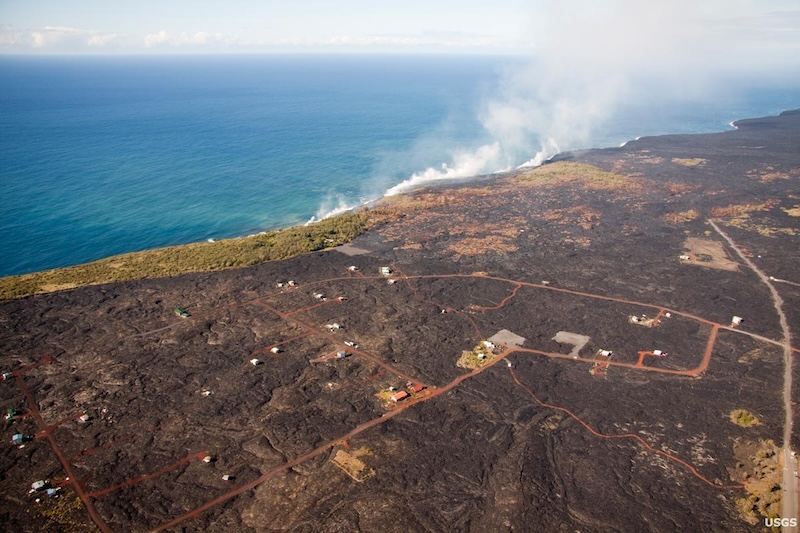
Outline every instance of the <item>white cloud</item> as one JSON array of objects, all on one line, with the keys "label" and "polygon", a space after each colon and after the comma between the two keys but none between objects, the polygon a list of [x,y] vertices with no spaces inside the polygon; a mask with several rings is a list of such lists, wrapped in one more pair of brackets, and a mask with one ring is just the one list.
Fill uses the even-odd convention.
[{"label": "white cloud", "polygon": [[51,52],[77,52],[91,48],[105,48],[114,46],[121,40],[121,36],[115,33],[87,30],[63,26],[48,26],[33,30],[21,30],[9,25],[2,25],[0,29],[0,52],[23,52],[28,51]]},{"label": "white cloud", "polygon": [[238,38],[226,36],[219,32],[213,33],[201,31],[193,33],[183,32],[174,36],[163,30],[156,33],[146,35],[143,40],[144,47],[149,49],[156,48],[181,48],[193,50],[195,49],[200,50],[210,48],[223,48],[238,45],[239,41]]}]

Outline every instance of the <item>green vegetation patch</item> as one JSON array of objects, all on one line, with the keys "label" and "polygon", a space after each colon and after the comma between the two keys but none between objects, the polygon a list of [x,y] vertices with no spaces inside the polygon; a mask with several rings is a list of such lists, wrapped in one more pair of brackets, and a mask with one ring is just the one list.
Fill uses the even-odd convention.
[{"label": "green vegetation patch", "polygon": [[759,425],[762,423],[760,421],[756,416],[750,412],[746,410],[742,409],[735,409],[730,414],[730,420],[735,424],[747,428]]},{"label": "green vegetation patch", "polygon": [[486,365],[494,356],[493,351],[486,347],[483,341],[471,350],[464,350],[456,363],[458,367],[472,370]]},{"label": "green vegetation patch", "polygon": [[367,229],[370,222],[366,213],[349,213],[325,219],[310,225],[290,228],[247,237],[169,247],[120,255],[81,265],[29,274],[0,278],[0,300],[17,298],[39,293],[51,292],[89,285],[149,278],[169,277],[186,273],[216,271],[248,266],[272,260],[284,259],[298,255],[340,245],[351,241]]},{"label": "green vegetation patch", "polygon": [[595,166],[583,163],[567,162],[557,162],[543,165],[532,170],[519,175],[515,179],[518,183],[530,186],[540,186],[544,187],[573,184],[580,185],[589,190],[631,190],[641,188],[641,184],[633,178],[623,175],[603,170]]},{"label": "green vegetation patch", "polygon": [[672,158],[672,163],[680,165],[687,167],[692,168],[705,164],[706,160],[701,158]]}]

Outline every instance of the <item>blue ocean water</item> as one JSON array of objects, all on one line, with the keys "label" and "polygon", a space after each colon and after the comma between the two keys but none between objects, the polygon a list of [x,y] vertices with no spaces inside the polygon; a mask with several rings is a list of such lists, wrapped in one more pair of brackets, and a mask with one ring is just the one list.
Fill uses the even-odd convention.
[{"label": "blue ocean water", "polygon": [[[454,147],[474,148],[491,140],[478,119],[482,103],[496,91],[501,70],[519,59],[494,57],[309,56],[265,55],[257,56],[85,57],[0,57],[0,275],[10,275],[81,263],[119,253],[216,238],[232,237],[302,223],[333,209],[374,198],[419,170],[448,161]],[[713,104],[681,104],[619,116],[596,142],[609,146],[643,134],[723,131],[732,119],[769,114],[800,105],[800,89],[784,88],[744,88]]]}]

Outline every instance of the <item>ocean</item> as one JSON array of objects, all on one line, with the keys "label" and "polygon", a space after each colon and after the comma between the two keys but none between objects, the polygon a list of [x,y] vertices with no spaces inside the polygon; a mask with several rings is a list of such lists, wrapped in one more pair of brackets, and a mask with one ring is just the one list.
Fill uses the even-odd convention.
[{"label": "ocean", "polygon": [[[485,56],[255,55],[245,56],[91,57],[0,57],[0,277],[81,263],[121,253],[191,242],[239,236],[299,224],[378,198],[410,176],[451,163],[456,151],[473,151],[494,141],[480,119],[486,102],[502,89],[503,74],[523,59]],[[732,83],[730,91],[715,94],[713,100],[672,101],[660,106],[644,101],[617,115],[590,139],[593,146],[613,146],[642,135],[723,131],[735,119],[772,114],[800,106],[800,86],[789,84],[767,87]],[[529,158],[539,149],[532,143]]]}]

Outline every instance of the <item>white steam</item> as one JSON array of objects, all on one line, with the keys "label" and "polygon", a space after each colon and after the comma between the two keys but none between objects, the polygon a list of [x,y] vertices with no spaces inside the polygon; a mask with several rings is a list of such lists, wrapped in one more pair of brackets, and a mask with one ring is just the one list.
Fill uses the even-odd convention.
[{"label": "white steam", "polygon": [[402,193],[412,189],[422,184],[436,181],[469,177],[493,172],[497,170],[502,152],[499,141],[479,147],[475,152],[461,152],[456,154],[451,165],[443,163],[439,169],[431,167],[421,172],[413,174],[410,178],[393,187],[386,191],[385,195],[388,196]]},{"label": "white steam", "polygon": [[[666,101],[698,101],[708,97],[725,76],[799,70],[800,40],[796,37],[787,45],[785,32],[765,34],[764,29],[785,24],[786,14],[763,13],[770,8],[752,0],[673,0],[657,3],[638,0],[574,0],[570,1],[542,0],[536,4],[527,33],[532,36],[533,57],[521,67],[510,68],[501,76],[499,93],[484,104],[480,117],[481,123],[493,141],[472,152],[456,152],[451,162],[419,172],[387,191],[387,195],[400,193],[428,182],[486,174],[507,166],[526,167],[539,165],[560,151],[589,147],[600,129],[625,106],[656,106]],[[800,21],[800,10],[789,17]]]},{"label": "white steam", "polygon": [[349,201],[342,194],[330,194],[323,202],[316,214],[311,217],[306,223],[306,225],[316,222],[320,220],[341,214],[351,211],[364,204],[367,200],[362,199],[361,201],[353,203]]}]

